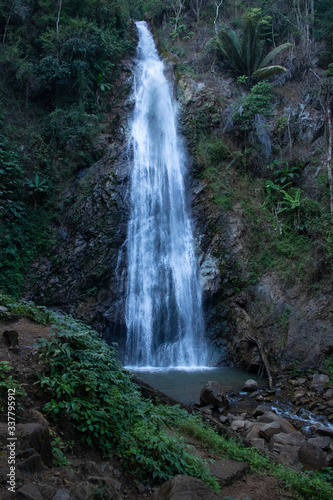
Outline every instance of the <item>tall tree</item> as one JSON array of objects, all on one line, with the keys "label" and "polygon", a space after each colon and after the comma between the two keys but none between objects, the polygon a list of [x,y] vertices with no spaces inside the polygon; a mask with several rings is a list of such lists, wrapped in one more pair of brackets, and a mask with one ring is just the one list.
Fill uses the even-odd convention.
[{"label": "tall tree", "polygon": [[200,20],[200,14],[202,6],[203,0],[190,0],[190,4],[191,10],[192,10],[196,17],[197,22],[201,21]]}]

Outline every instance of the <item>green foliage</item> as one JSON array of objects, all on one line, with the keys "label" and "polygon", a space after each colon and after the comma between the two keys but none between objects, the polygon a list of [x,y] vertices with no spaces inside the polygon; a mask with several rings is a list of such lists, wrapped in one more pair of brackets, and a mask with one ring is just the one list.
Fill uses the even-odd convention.
[{"label": "green foliage", "polygon": [[323,59],[328,62],[332,61],[333,51],[333,5],[331,0],[317,0],[316,3],[315,30],[315,35],[318,40],[324,40],[326,44],[326,51],[322,55]]},{"label": "green foliage", "polygon": [[278,464],[273,470],[274,475],[285,483],[288,488],[292,488],[298,492],[303,498],[307,499],[326,500],[333,496],[333,490],[332,485],[327,482],[328,477],[325,473],[316,471],[307,471],[300,473]]},{"label": "green foliage", "polygon": [[199,141],[195,151],[199,164],[206,168],[211,167],[211,166],[215,167],[219,164],[224,160],[230,158],[231,154],[229,150],[225,145],[221,138],[212,139],[204,138]]},{"label": "green foliage", "polygon": [[60,3],[47,0],[15,0],[8,2],[0,1],[0,24],[1,40],[0,63],[0,115],[1,119],[0,136],[0,234],[0,286],[17,297],[22,293],[25,277],[33,260],[42,250],[46,251],[48,223],[57,211],[57,204],[65,181],[79,170],[88,167],[101,156],[101,148],[97,145],[96,136],[102,131],[110,106],[110,91],[115,80],[122,70],[121,59],[132,52],[135,44],[130,25],[130,12],[136,10],[126,1],[92,0],[63,2],[59,11]]},{"label": "green foliage", "polygon": [[51,443],[53,459],[53,466],[56,467],[67,467],[72,464],[71,463],[64,454],[64,453],[68,448],[68,444],[64,443],[59,437],[53,437]]},{"label": "green foliage", "polygon": [[97,115],[84,112],[83,107],[74,105],[66,109],[56,108],[48,117],[46,127],[46,132],[50,142],[54,144],[55,147],[63,149],[74,149],[74,146],[82,147],[86,144],[91,144],[101,129]]},{"label": "green foliage", "polygon": [[209,426],[205,426],[202,422],[201,417],[197,416],[198,417],[190,417],[179,424],[182,431],[198,440],[201,444],[212,452],[216,452],[224,456],[238,460],[244,460],[248,462],[252,469],[258,471],[262,469],[268,469],[270,465],[269,459],[252,448],[244,448],[241,443],[233,439],[230,439],[219,435]]},{"label": "green foliage", "polygon": [[47,29],[39,39],[41,46],[41,59],[36,69],[42,89],[51,93],[53,101],[57,105],[70,104],[77,101],[84,102],[91,106],[95,105],[95,97],[96,83],[101,74],[108,80],[112,81],[118,73],[117,64],[124,52],[130,48],[129,42],[122,40],[116,30],[98,27],[96,23],[83,19],[69,19],[61,25],[58,33],[52,28]]},{"label": "green foliage", "polygon": [[24,215],[24,204],[21,199],[22,198],[23,180],[23,172],[22,168],[19,164],[19,159],[18,155],[5,136],[0,134],[0,219],[3,218],[11,220],[14,218],[21,219]]},{"label": "green foliage", "polygon": [[[266,184],[267,191],[271,194],[273,190],[273,192],[278,193],[276,212],[278,214],[286,210],[292,210],[299,209],[301,205],[302,200],[301,199],[301,189],[299,188],[291,190],[288,192],[284,189],[292,183],[288,183],[281,187],[273,183],[272,181],[268,180]],[[283,179],[287,179],[284,176]]]},{"label": "green foliage", "polygon": [[289,166],[288,162],[284,162],[284,168],[282,169],[275,170],[276,166],[280,166],[282,162],[279,160],[275,160],[270,164],[269,168],[274,171],[273,173],[275,177],[278,177],[277,181],[278,183],[283,184],[287,181],[292,181],[301,174],[299,174],[300,165],[295,165]]},{"label": "green foliage", "polygon": [[331,381],[333,378],[333,355],[331,354],[328,356],[327,356],[324,362],[324,366],[327,372],[328,370],[330,377]]},{"label": "green foliage", "polygon": [[53,322],[56,314],[49,310],[44,307],[37,307],[31,302],[22,301],[18,301],[14,299],[9,295],[0,291],[0,305],[7,307],[11,313],[21,317],[27,317],[33,320],[38,323],[45,325],[49,324]]},{"label": "green foliage", "polygon": [[47,195],[48,189],[48,180],[47,178],[43,179],[41,179],[39,175],[37,174],[36,173],[32,180],[28,179],[25,180],[25,184],[28,188],[29,194],[32,199],[33,199],[35,208],[36,208],[37,204],[41,199]]},{"label": "green foliage", "polygon": [[288,331],[289,323],[289,318],[291,310],[287,308],[277,317],[276,322],[277,326],[281,336],[280,344],[283,348],[285,344]]},{"label": "green foliage", "polygon": [[0,232],[3,236],[0,240],[0,288],[6,292],[11,294],[17,298],[19,297],[30,273],[28,271],[33,260],[42,250],[46,250],[49,244],[49,231],[48,226],[51,215],[41,207],[37,210],[25,204],[25,216],[11,220],[0,220]]},{"label": "green foliage", "polygon": [[15,400],[16,410],[20,409],[20,402],[22,398],[26,395],[23,384],[21,384],[9,374],[13,369],[9,362],[5,361],[0,361],[0,413],[7,413],[8,395],[8,389],[15,389]]},{"label": "green foliage", "polygon": [[193,119],[192,119],[187,123],[187,127],[185,133],[189,140],[193,145],[197,143],[201,138],[206,137],[216,128],[220,125],[221,120],[221,116],[219,111],[215,105],[211,103],[206,103],[202,108],[197,111]]},{"label": "green foliage", "polygon": [[151,402],[143,400],[131,380],[130,374],[124,370],[115,356],[115,349],[99,339],[94,331],[68,316],[52,317],[56,332],[51,341],[42,341],[43,356],[49,367],[49,372],[40,379],[41,388],[52,397],[44,409],[53,419],[62,419],[74,425],[88,445],[96,444],[106,456],[115,451],[131,471],[141,478],[152,475],[154,478],[167,479],[178,473],[192,475],[201,478],[217,490],[217,482],[209,473],[205,463],[199,458],[192,455],[191,450],[182,439],[171,436],[163,427],[168,424],[164,411],[154,407]]},{"label": "green foliage", "polygon": [[278,118],[275,123],[276,127],[276,132],[278,133],[282,133],[285,129],[289,121],[289,118],[286,116],[282,116]]},{"label": "green foliage", "polygon": [[249,78],[266,79],[274,75],[287,71],[282,65],[269,65],[276,57],[280,53],[290,46],[291,48],[291,43],[286,43],[274,48],[265,57],[266,47],[263,31],[263,27],[268,23],[267,19],[262,17],[260,9],[253,9],[250,13],[245,14],[243,18],[242,31],[242,36],[239,38],[235,31],[230,29],[222,29],[216,42],[218,51],[229,61],[236,75],[244,75]]},{"label": "green foliage", "polygon": [[253,86],[249,94],[239,99],[236,105],[236,111],[233,117],[234,122],[239,125],[242,130],[248,131],[253,129],[253,123],[256,115],[260,115],[266,117],[271,116],[273,108],[272,104],[273,100],[273,88],[271,84],[266,81],[262,81]]}]

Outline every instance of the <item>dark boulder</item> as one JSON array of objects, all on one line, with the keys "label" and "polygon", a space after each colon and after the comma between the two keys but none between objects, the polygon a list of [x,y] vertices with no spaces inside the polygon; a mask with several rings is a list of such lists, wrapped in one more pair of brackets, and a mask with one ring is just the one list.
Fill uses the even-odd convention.
[{"label": "dark boulder", "polygon": [[225,408],[229,408],[230,404],[222,386],[218,382],[214,381],[210,381],[202,388],[200,395],[200,402],[202,406],[213,405],[214,408],[218,408],[222,407]]},{"label": "dark boulder", "polygon": [[160,489],[153,494],[150,498],[150,500],[217,500],[221,497],[213,492],[209,486],[200,480],[189,476],[177,475],[162,485]]}]

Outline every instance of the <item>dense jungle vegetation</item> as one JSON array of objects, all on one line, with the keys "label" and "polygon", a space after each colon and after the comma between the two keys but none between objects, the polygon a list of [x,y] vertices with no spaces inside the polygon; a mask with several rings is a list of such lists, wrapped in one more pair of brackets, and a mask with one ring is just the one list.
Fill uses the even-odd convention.
[{"label": "dense jungle vegetation", "polygon": [[89,1],[61,1],[57,2],[28,0],[8,2],[4,0],[0,5],[1,45],[0,52],[1,77],[0,104],[0,183],[1,281],[1,287],[18,296],[24,284],[24,275],[33,259],[42,249],[48,251],[48,227],[53,217],[59,215],[57,202],[66,181],[82,169],[88,167],[102,155],[97,139],[99,134],[105,129],[107,111],[112,105],[112,86],[122,69],[122,59],[133,54],[135,43],[131,34],[131,13],[129,2]]}]

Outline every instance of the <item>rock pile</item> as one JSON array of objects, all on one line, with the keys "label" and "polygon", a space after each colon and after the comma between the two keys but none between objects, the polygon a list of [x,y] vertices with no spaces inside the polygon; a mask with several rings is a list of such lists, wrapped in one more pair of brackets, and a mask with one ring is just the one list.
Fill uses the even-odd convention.
[{"label": "rock pile", "polygon": [[[277,414],[274,408],[269,405],[275,391],[257,391],[258,385],[251,380],[245,383],[244,390],[251,394],[247,397],[253,401],[265,401],[252,411],[240,412],[236,410],[229,411],[230,403],[220,384],[216,382],[209,382],[202,390],[200,396],[200,404],[196,404],[195,408],[208,418],[223,426],[226,431],[241,437],[245,444],[256,447],[265,453],[271,453],[277,461],[298,466],[302,464],[305,468],[317,470],[333,465],[333,427],[320,425],[320,423],[309,426],[303,427],[304,422],[283,417]],[[307,406],[302,402],[309,400],[308,408],[324,414],[330,416],[333,411],[333,386],[326,387],[329,380],[326,375],[319,374],[304,378],[295,379],[291,386],[295,388],[293,402],[297,405]],[[322,397],[326,398],[327,405],[322,404]],[[299,387],[303,385],[303,392]],[[214,399],[214,394],[219,396]],[[298,396],[301,392],[302,396]]]},{"label": "rock pile", "polygon": [[291,402],[297,407],[305,408],[319,415],[323,415],[331,422],[333,422],[333,385],[329,383],[329,378],[326,374],[320,374],[309,375],[302,377],[293,378],[285,380],[277,385],[282,389],[287,389],[290,395]]},{"label": "rock pile", "polygon": [[[97,463],[83,458],[76,458],[66,466],[62,467],[53,466],[53,453],[48,425],[36,423],[17,424],[16,429],[15,472],[14,489],[18,498],[33,500],[93,500],[97,498],[107,498],[111,500],[122,500],[122,493],[129,493],[119,479],[121,474],[110,462]],[[3,490],[2,500],[8,500],[13,497],[13,492],[8,490],[8,467],[6,454],[8,431],[6,423],[0,423],[0,454],[3,458],[0,462],[0,486]]]}]

